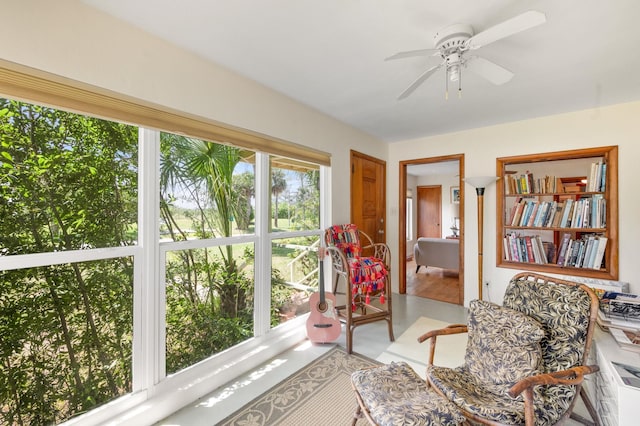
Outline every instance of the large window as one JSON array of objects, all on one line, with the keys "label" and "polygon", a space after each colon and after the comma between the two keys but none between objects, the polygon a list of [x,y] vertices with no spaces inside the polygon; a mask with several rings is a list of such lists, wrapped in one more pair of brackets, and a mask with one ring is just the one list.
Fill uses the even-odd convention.
[{"label": "large window", "polygon": [[[0,424],[41,424],[56,423],[132,391],[133,258],[113,252],[108,257],[100,249],[134,245],[137,235],[137,128],[6,99],[0,99],[0,125],[2,138],[0,152],[0,256],[24,259],[23,264],[41,266],[5,268],[0,275]],[[94,261],[76,262],[78,251],[91,251]]]},{"label": "large window", "polygon": [[[320,176],[327,161],[320,155],[254,134],[240,132],[142,107],[136,115],[141,123],[167,120],[167,126],[199,137],[190,137],[122,124],[132,106],[126,102],[111,111],[113,121],[0,98],[0,348],[0,424],[57,424],[111,401],[111,408],[96,415],[104,419],[168,388],[162,384],[183,376],[187,382],[198,375],[198,366],[224,351],[227,361],[237,344],[267,334],[273,327],[305,313],[304,307],[290,314],[291,303],[302,303],[317,284],[315,249],[320,231]],[[86,100],[86,92],[69,87],[61,98],[45,96],[47,103],[67,105],[70,98]],[[31,94],[47,88],[47,82],[28,79]],[[119,102],[112,96],[105,104],[111,108]],[[6,71],[0,68],[0,89]],[[259,151],[272,148],[278,155]]]}]

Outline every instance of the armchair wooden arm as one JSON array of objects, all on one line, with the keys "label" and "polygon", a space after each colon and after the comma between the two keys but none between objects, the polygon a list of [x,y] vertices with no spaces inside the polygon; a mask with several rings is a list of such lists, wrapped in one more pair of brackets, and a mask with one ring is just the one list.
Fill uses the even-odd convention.
[{"label": "armchair wooden arm", "polygon": [[371,256],[381,260],[384,262],[385,266],[389,269],[391,260],[391,254],[389,246],[385,243],[374,243],[372,238],[367,234],[361,230],[359,230],[361,245],[363,252],[368,253],[367,256]]},{"label": "armchair wooden arm", "polygon": [[430,346],[428,362],[428,366],[433,365],[433,359],[434,359],[437,336],[457,334],[466,333],[468,330],[467,325],[463,324],[452,324],[442,329],[432,330],[422,335],[417,339],[420,344],[427,340],[430,340]]},{"label": "armchair wooden arm", "polygon": [[523,393],[525,405],[525,425],[535,425],[533,394],[534,387],[544,385],[577,385],[582,383],[585,375],[592,374],[600,370],[596,364],[589,366],[579,366],[557,372],[542,374],[531,376],[521,380],[511,387],[508,393],[513,398]]}]

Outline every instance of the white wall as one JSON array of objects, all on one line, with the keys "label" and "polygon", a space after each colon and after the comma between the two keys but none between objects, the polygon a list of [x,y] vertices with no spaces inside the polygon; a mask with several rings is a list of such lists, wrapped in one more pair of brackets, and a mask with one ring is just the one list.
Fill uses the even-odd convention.
[{"label": "white wall", "polygon": [[416,241],[417,235],[417,182],[418,178],[415,176],[407,175],[406,180],[406,188],[412,192],[412,212],[411,216],[413,220],[412,225],[412,232],[411,239],[406,242],[406,251],[405,255],[408,257],[413,255],[413,247]]},{"label": "white wall", "polygon": [[[437,136],[395,143],[389,146],[388,167],[388,191],[398,191],[398,162],[411,159],[465,153],[465,176],[494,175],[496,171],[496,158],[500,157],[601,146],[619,145],[619,262],[620,280],[630,282],[632,292],[640,293],[640,263],[636,254],[640,236],[638,182],[638,160],[640,156],[640,145],[637,138],[640,133],[640,102],[635,102],[552,116]],[[517,270],[496,267],[496,193],[494,185],[485,191],[483,279],[490,282],[490,289],[484,295],[494,301],[501,301],[508,280]],[[465,191],[465,304],[477,297],[477,208],[475,191],[467,185]],[[389,197],[388,218],[389,230],[388,241],[393,253],[398,251],[398,207],[393,197]],[[392,266],[392,271],[397,275],[397,264]],[[391,282],[398,283],[398,277],[394,275]]]},{"label": "white wall", "polygon": [[325,151],[332,155],[332,219],[334,223],[349,221],[349,193],[343,189],[349,178],[349,150],[353,149],[384,160],[387,154],[386,144],[291,99],[145,33],[94,10],[75,0],[40,1],[36,0],[2,1],[2,24],[0,28],[0,58],[98,86],[151,102]]}]

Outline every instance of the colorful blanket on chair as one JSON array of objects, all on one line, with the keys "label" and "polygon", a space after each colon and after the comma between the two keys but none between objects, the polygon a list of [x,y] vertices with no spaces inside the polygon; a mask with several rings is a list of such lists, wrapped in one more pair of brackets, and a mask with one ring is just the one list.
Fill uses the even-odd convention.
[{"label": "colorful blanket on chair", "polygon": [[385,303],[384,292],[383,294],[385,280],[388,273],[386,268],[382,260],[372,257],[360,257],[362,250],[358,230],[356,224],[347,224],[345,225],[335,225],[330,228],[330,237],[333,244],[345,254],[349,265],[352,287],[352,309],[356,310],[356,299],[363,296],[365,297],[365,303],[370,303],[370,295],[374,292],[381,291],[380,303]]}]

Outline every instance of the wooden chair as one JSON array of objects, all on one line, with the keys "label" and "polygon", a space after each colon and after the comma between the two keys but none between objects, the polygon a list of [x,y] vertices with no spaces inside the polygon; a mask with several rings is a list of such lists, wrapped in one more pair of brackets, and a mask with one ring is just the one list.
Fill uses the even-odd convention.
[{"label": "wooden chair", "polygon": [[[410,394],[413,406],[420,406],[422,400],[431,401],[435,392],[451,403],[471,424],[506,425],[555,425],[570,417],[586,424],[594,424],[572,412],[579,395],[596,425],[599,419],[581,384],[585,376],[599,370],[597,365],[589,366],[585,365],[591,345],[598,309],[598,300],[593,291],[585,285],[532,273],[520,273],[512,278],[506,290],[502,306],[479,300],[471,301],[468,325],[455,324],[444,329],[431,331],[418,338],[418,342],[431,341],[426,376],[429,389],[417,394]],[[410,409],[412,404],[377,406],[372,402],[386,399],[380,394],[381,384],[376,382],[390,367],[385,366],[379,371],[360,370],[351,377],[358,404],[356,415],[365,415],[373,425],[404,417],[402,411]],[[445,368],[432,365],[438,336],[468,332],[464,364],[455,368]],[[409,365],[401,364],[385,383],[385,394],[396,395],[419,386],[411,376]],[[450,419],[458,412],[449,406],[444,412]],[[442,416],[443,411],[436,411],[437,416]],[[397,386],[387,383],[397,381]]]},{"label": "wooden chair", "polygon": [[355,328],[360,325],[382,320],[387,321],[390,342],[394,340],[392,324],[392,293],[389,274],[390,266],[390,251],[387,245],[382,243],[373,243],[370,237],[352,224],[330,226],[325,230],[324,239],[331,258],[335,279],[333,286],[333,294],[344,295],[344,304],[338,303],[336,309],[341,322],[345,322],[347,352],[351,354],[353,347],[353,333]]}]

